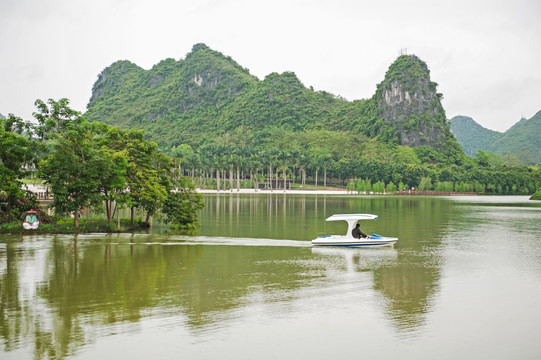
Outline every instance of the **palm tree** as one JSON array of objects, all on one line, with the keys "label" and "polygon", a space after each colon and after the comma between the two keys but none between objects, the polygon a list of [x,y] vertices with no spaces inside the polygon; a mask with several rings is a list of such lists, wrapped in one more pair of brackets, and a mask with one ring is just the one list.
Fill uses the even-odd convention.
[{"label": "palm tree", "polygon": [[328,152],[324,152],[319,155],[319,162],[323,168],[324,170],[324,188],[326,188],[327,176],[327,169],[332,167],[333,164],[333,160],[332,155]]},{"label": "palm tree", "polygon": [[255,180],[254,186],[256,192],[257,191],[259,187],[259,180],[258,175],[259,169],[261,169],[263,165],[260,156],[256,153],[250,155],[248,162],[250,170],[250,187],[252,186],[251,181],[252,183],[252,176]]},{"label": "palm tree", "polygon": [[318,171],[321,167],[321,157],[317,155],[319,154],[315,154],[311,157],[310,162],[310,164],[311,168],[315,170],[315,188],[317,191],[318,172]]},{"label": "palm tree", "polygon": [[301,173],[301,185],[304,187],[306,184],[306,170],[310,163],[308,156],[303,152],[302,152],[295,158],[296,160],[296,165],[298,166]]},{"label": "palm tree", "polygon": [[282,170],[283,174],[284,192],[286,189],[286,182],[287,184],[286,172],[289,171],[289,167],[292,162],[291,159],[291,154],[287,151],[282,151],[279,155],[278,159],[278,163],[277,172]]}]

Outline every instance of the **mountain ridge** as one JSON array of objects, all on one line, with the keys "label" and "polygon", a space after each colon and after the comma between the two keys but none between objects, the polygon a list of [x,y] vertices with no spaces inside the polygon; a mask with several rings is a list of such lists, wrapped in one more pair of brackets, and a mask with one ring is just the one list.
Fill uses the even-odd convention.
[{"label": "mountain ridge", "polygon": [[504,132],[500,132],[484,128],[471,118],[466,116],[455,116],[450,120],[451,126],[451,130],[464,150],[465,154],[473,157],[480,150],[491,152],[502,155],[511,155],[516,157],[521,163],[533,165],[536,164],[541,164],[541,111],[538,111],[532,118],[528,119],[523,118],[516,123]]},{"label": "mountain ridge", "polygon": [[184,143],[197,147],[223,134],[247,129],[256,133],[272,127],[281,127],[296,132],[323,129],[331,131],[345,131],[354,136],[366,136],[390,144],[418,147],[425,146],[456,153],[461,151],[450,129],[440,100],[442,95],[436,92],[437,83],[431,81],[428,66],[414,55],[402,55],[392,63],[371,99],[349,101],[325,92],[306,88],[293,72],[271,73],[261,80],[229,57],[202,44],[196,44],[183,60],[168,59],[160,61],[149,70],[145,70],[126,60],[115,62],[101,72],[93,88],[86,115],[89,120],[105,122],[111,125],[144,129],[148,136],[167,149]]}]

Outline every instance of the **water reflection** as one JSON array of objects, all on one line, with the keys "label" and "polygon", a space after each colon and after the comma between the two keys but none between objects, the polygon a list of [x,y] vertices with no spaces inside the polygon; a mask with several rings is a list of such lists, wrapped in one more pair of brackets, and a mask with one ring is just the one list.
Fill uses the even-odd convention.
[{"label": "water reflection", "polygon": [[[230,217],[224,220],[224,213],[207,206],[202,213],[202,220],[212,219],[217,226],[213,228],[202,228],[201,233],[210,236],[225,232],[227,234],[239,233],[245,236],[262,236],[272,238],[288,237],[308,240],[331,233],[344,233],[346,225],[339,222],[324,222],[327,217],[336,213],[374,213],[380,216],[378,221],[362,223],[363,227],[366,231],[392,236],[398,236],[401,240],[394,246],[399,250],[394,261],[385,261],[384,265],[368,268],[374,275],[374,288],[385,296],[387,314],[398,331],[406,333],[425,323],[425,314],[429,311],[438,287],[442,263],[442,239],[449,224],[453,224],[461,214],[460,209],[455,203],[432,197],[315,196],[285,196],[277,194],[261,196],[217,195],[208,197],[206,201],[214,201],[223,208],[229,206],[230,212],[249,208],[249,217],[242,219]],[[348,269],[352,269],[355,262],[352,254],[358,254],[351,249],[347,249],[342,253],[335,250],[315,250],[315,253],[326,251],[342,255],[348,264]],[[229,230],[221,225],[232,221],[234,225]],[[362,271],[361,262],[357,262],[356,271]],[[282,215],[278,222],[275,218],[278,214]],[[365,248],[361,253],[364,257],[367,253]]]},{"label": "water reflection", "polygon": [[[219,195],[206,197],[206,206],[201,215],[202,228],[196,237],[187,237],[171,234],[105,235],[5,237],[0,248],[1,338],[4,352],[31,348],[35,358],[62,358],[70,356],[111,333],[140,331],[144,319],[169,319],[169,326],[186,328],[194,335],[235,322],[235,310],[249,307],[254,303],[306,303],[312,301],[311,295],[339,290],[351,303],[360,293],[373,292],[379,294],[375,309],[382,312],[398,333],[408,334],[416,331],[424,325],[438,291],[442,268],[442,239],[449,224],[462,215],[453,203],[432,198],[288,196],[278,195],[268,196]],[[365,226],[367,231],[400,237],[397,247],[388,249],[346,249],[312,248],[308,240],[323,234],[344,232],[345,224],[326,223],[324,219],[333,213],[369,212],[378,214],[381,219]],[[296,313],[286,314],[294,319]]]}]

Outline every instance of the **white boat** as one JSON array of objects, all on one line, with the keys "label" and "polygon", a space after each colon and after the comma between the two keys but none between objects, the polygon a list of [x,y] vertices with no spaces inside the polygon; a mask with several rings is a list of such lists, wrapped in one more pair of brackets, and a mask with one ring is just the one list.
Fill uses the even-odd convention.
[{"label": "white boat", "polygon": [[355,227],[358,220],[376,220],[379,216],[371,214],[335,214],[326,219],[326,221],[335,221],[342,220],[348,222],[348,229],[346,235],[329,235],[312,240],[312,244],[318,246],[331,246],[354,247],[372,247],[393,246],[399,239],[395,237],[385,237],[377,234],[373,234],[366,238],[354,238],[352,235],[352,231]]}]

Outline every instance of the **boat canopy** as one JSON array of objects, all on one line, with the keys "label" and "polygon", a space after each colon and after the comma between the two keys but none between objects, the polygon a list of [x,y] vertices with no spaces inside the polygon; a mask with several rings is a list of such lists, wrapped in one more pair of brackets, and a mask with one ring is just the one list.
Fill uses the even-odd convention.
[{"label": "boat canopy", "polygon": [[374,220],[378,219],[378,215],[368,214],[335,214],[326,219],[326,221],[335,221],[342,220],[348,222],[348,229],[345,235],[347,237],[352,237],[351,233],[355,227],[358,220]]},{"label": "boat canopy", "polygon": [[377,215],[369,214],[335,214],[326,219],[326,221],[333,221],[342,220],[347,221],[368,220],[375,220],[379,217]]}]

